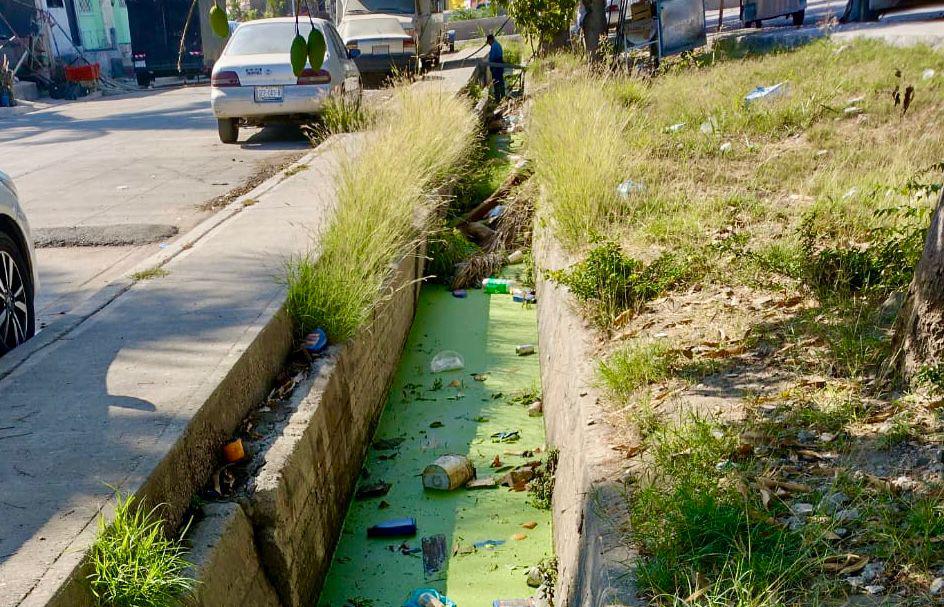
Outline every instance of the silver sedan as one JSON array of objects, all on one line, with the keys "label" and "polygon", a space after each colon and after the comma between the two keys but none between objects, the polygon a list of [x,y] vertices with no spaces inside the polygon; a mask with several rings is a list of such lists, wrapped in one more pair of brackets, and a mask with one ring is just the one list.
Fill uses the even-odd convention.
[{"label": "silver sedan", "polygon": [[34,302],[35,289],[38,282],[30,227],[25,214],[19,204],[16,189],[11,179],[4,173],[0,171],[0,356],[33,336],[35,329]]},{"label": "silver sedan", "polygon": [[[360,96],[360,78],[358,70],[334,26],[325,20],[313,19],[313,23],[324,35],[327,47],[324,63],[318,71],[308,67],[297,78],[292,71],[289,52],[296,30],[295,18],[257,20],[241,24],[234,32],[213,69],[211,80],[211,105],[218,122],[220,140],[225,143],[237,142],[240,124],[264,125],[271,122],[304,121],[320,113],[327,98],[332,95]],[[299,33],[307,39],[312,24],[306,16],[298,21]]]}]

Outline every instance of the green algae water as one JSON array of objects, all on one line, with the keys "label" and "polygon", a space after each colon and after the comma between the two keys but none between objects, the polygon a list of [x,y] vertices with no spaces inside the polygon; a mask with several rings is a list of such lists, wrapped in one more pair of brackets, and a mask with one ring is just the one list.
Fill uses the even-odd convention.
[{"label": "green algae water", "polygon": [[[424,468],[442,454],[466,455],[476,468],[480,479],[496,473],[489,467],[497,455],[504,465],[518,465],[543,457],[543,452],[527,458],[516,455],[528,450],[544,449],[545,437],[542,417],[528,417],[526,404],[509,404],[509,399],[539,388],[539,356],[516,356],[516,345],[537,343],[536,309],[513,302],[511,295],[489,295],[479,290],[470,291],[465,299],[456,298],[443,286],[427,285],[421,292],[416,317],[364,466],[361,486],[383,481],[393,485],[385,496],[352,501],[318,607],[400,607],[414,588],[427,587],[438,589],[461,607],[491,606],[495,599],[527,598],[535,592],[526,583],[528,569],[552,554],[551,513],[531,506],[528,493],[503,487],[445,492],[423,490],[421,475]],[[425,577],[420,538],[440,534],[446,537],[447,560],[442,572],[429,578]],[[375,524],[398,517],[415,517],[418,533],[412,538],[367,538],[366,530]],[[464,359],[464,369],[433,374],[429,367],[431,359],[444,349],[458,352]],[[493,442],[492,434],[519,430],[521,439],[510,443]],[[505,542],[494,547],[473,548],[475,544],[492,540]]]}]

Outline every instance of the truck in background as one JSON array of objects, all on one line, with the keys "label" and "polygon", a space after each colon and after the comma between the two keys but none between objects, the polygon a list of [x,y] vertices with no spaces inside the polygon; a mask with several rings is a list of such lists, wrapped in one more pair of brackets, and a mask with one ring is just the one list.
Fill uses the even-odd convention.
[{"label": "truck in background", "polygon": [[347,15],[381,14],[393,16],[398,20],[405,33],[413,37],[416,42],[416,51],[423,68],[429,68],[439,64],[441,54],[446,44],[446,37],[444,13],[444,0],[336,0],[334,4],[333,21],[338,27]]},{"label": "truck in background", "polygon": [[166,76],[178,76],[189,77],[208,76],[214,63],[221,53],[226,41],[214,35],[205,16],[212,5],[212,0],[199,0],[193,10],[184,43],[184,51],[179,71],[178,64],[180,42],[191,8],[191,0],[126,0],[131,35],[133,67],[138,84],[143,87],[149,86],[155,78]]}]

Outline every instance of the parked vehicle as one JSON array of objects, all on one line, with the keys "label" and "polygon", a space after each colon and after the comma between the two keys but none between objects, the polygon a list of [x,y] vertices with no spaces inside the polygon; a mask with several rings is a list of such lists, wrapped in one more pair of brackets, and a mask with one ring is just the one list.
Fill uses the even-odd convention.
[{"label": "parked vehicle", "polygon": [[447,45],[443,8],[444,0],[339,0],[337,4],[338,10],[335,21],[339,24],[350,17],[360,15],[388,15],[396,18],[406,34],[412,37],[416,43],[416,52],[424,68],[438,65],[443,48]]},{"label": "parked vehicle", "polygon": [[[361,96],[359,71],[353,60],[356,52],[347,50],[335,27],[327,20],[313,19],[314,26],[323,32],[327,47],[323,66],[317,71],[309,67],[298,77],[294,75],[290,62],[289,50],[296,33],[296,23],[294,17],[258,20],[244,23],[236,29],[215,65],[211,77],[211,105],[218,122],[219,137],[224,144],[237,142],[240,125],[263,125],[274,122],[305,121],[320,113],[329,95]],[[312,26],[306,17],[298,23],[300,34],[307,38]]]},{"label": "parked vehicle", "polygon": [[741,6],[741,20],[746,27],[754,26],[758,28],[762,27],[762,21],[784,16],[791,17],[794,25],[799,26],[803,24],[808,0],[744,0]]},{"label": "parked vehicle", "polygon": [[19,203],[16,189],[11,178],[0,171],[0,355],[4,354],[33,336],[35,331],[34,298],[38,282],[31,231],[26,216]]},{"label": "parked vehicle", "polygon": [[208,73],[210,64],[204,54],[200,11],[194,11],[184,42],[184,53],[181,64],[182,73],[178,72],[178,59],[181,37],[191,4],[190,0],[126,0],[132,44],[132,58],[136,78],[139,86],[146,87],[157,77],[182,75],[193,76]]},{"label": "parked vehicle", "polygon": [[387,74],[397,71],[404,72],[413,70],[417,65],[416,43],[413,37],[405,33],[399,22],[395,17],[387,15],[366,14],[348,16],[340,23],[339,32],[348,50],[358,49],[359,53],[355,60],[361,75],[378,73]]}]

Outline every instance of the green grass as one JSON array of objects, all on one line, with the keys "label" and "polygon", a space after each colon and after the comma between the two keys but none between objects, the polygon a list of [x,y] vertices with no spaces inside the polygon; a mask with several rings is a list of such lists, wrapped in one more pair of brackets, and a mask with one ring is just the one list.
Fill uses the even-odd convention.
[{"label": "green grass", "polygon": [[467,162],[468,171],[458,180],[453,189],[454,201],[450,204],[447,214],[454,217],[463,214],[482,202],[498,189],[511,172],[513,163],[507,157],[520,146],[520,138],[514,134],[492,134],[485,139],[485,145],[476,147]]},{"label": "green grass", "polygon": [[307,128],[307,133],[312,143],[316,145],[331,135],[343,133],[350,133],[369,129],[374,119],[374,114],[364,103],[362,97],[352,98],[341,95],[332,95],[327,98],[317,123]]},{"label": "green grass", "polygon": [[705,581],[710,584],[704,600],[710,605],[725,605],[770,607],[782,605],[806,592],[817,562],[813,546],[800,534],[772,522],[754,495],[745,496],[735,490],[735,480],[747,463],[738,464],[729,462],[737,444],[736,435],[728,426],[707,419],[693,416],[678,423],[662,426],[647,438],[653,458],[649,476],[631,499],[631,516],[633,536],[645,557],[636,571],[640,590],[664,604],[686,604],[682,601]]},{"label": "green grass", "polygon": [[133,273],[130,277],[132,281],[136,282],[161,278],[168,276],[171,273],[163,267],[153,267]]},{"label": "green grass", "polygon": [[165,537],[162,520],[158,514],[158,507],[146,511],[143,503],[138,504],[133,496],[123,496],[118,492],[113,522],[107,524],[103,516],[99,518],[99,532],[89,554],[93,572],[87,577],[93,593],[102,607],[169,607],[179,605],[179,598],[194,586],[195,582],[185,574],[190,564],[184,559],[184,551],[179,542]]},{"label": "green grass", "polygon": [[449,180],[453,171],[459,169],[476,134],[475,119],[465,101],[443,93],[418,91],[401,85],[396,91],[389,107],[377,120],[373,134],[357,155],[342,158],[335,185],[338,199],[337,209],[319,239],[319,251],[290,262],[287,272],[288,294],[287,307],[301,333],[322,326],[333,343],[350,340],[371,317],[374,310],[391,294],[389,282],[396,260],[413,251],[428,229],[437,203],[431,192]]},{"label": "green grass", "polygon": [[432,276],[439,282],[449,285],[456,272],[456,265],[466,260],[479,251],[479,247],[470,241],[456,228],[442,227],[430,234],[427,247],[427,275]]},{"label": "green grass", "polygon": [[678,356],[663,341],[653,342],[633,342],[616,351],[600,362],[598,372],[603,385],[610,394],[620,399],[627,399],[641,388],[668,378],[672,375],[672,367]]}]

